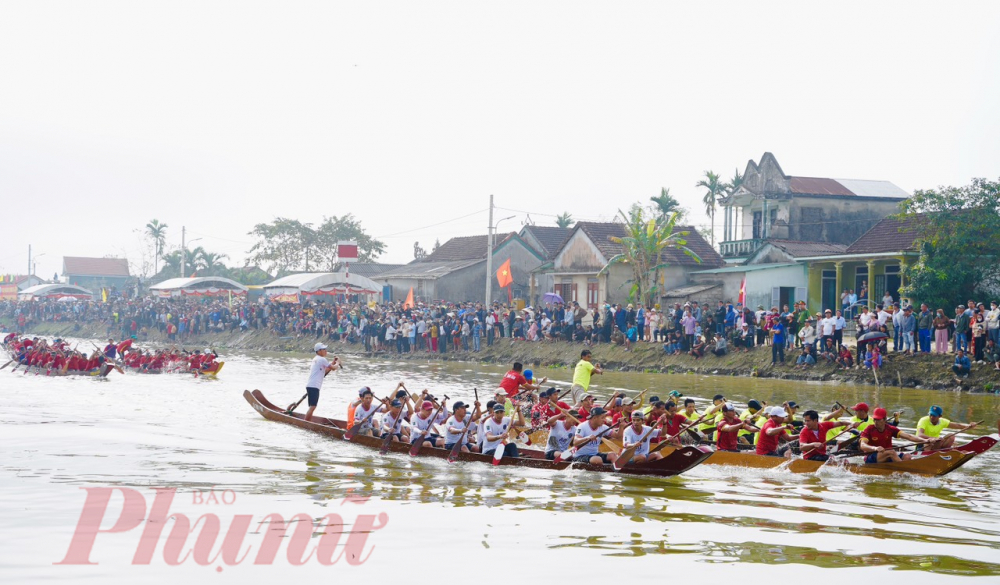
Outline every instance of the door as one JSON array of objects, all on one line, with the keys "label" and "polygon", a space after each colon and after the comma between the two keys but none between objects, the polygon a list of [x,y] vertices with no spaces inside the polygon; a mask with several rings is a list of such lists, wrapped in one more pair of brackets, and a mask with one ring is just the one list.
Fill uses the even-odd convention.
[{"label": "door", "polygon": [[839,297],[837,289],[836,274],[836,270],[823,270],[822,275],[821,304],[823,312],[827,309],[834,311],[838,309]]}]

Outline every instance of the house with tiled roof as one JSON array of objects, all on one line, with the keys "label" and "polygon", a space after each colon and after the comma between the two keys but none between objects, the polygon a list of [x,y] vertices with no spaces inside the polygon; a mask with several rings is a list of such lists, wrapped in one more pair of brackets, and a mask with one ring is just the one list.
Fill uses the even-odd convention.
[{"label": "house with tiled roof", "polygon": [[882,180],[839,179],[786,175],[772,153],[766,151],[758,163],[752,160],[747,163],[742,185],[733,193],[720,199],[723,236],[720,246],[720,254],[732,264],[742,263],[770,240],[779,240],[850,245],[882,219],[898,212],[900,203],[910,196],[907,192],[890,182]]},{"label": "house with tiled roof", "polygon": [[[612,241],[612,237],[623,237],[626,233],[625,225],[617,222],[578,222],[550,261],[534,271],[532,301],[537,302],[547,292],[556,292],[567,302],[575,301],[587,308],[597,308],[602,302],[627,303],[634,279],[631,267],[625,264],[616,264],[601,274],[611,259],[621,253],[622,246]],[[697,255],[697,259],[676,249],[668,249],[661,255],[661,262],[668,264],[660,272],[659,291],[679,287],[688,283],[690,273],[697,270],[724,266],[725,261],[692,226],[677,226],[675,230],[686,232],[686,247]]]},{"label": "house with tiled roof", "polygon": [[519,233],[520,237],[545,256],[547,260],[551,260],[572,232],[572,228],[564,228],[556,226],[539,226],[530,224],[523,227]]},{"label": "house with tiled roof", "polygon": [[124,288],[131,278],[127,260],[122,258],[64,257],[62,274],[68,284],[82,287],[94,291],[98,291],[103,288]]},{"label": "house with tiled roof", "polygon": [[[466,301],[482,302],[486,296],[488,239],[486,235],[453,237],[432,252],[407,264],[383,272],[371,278],[384,286],[384,297],[388,300],[404,300],[412,287],[415,300],[424,302],[441,301],[461,302]],[[515,232],[495,235],[491,264],[493,273],[509,258],[513,280],[510,291],[500,289],[497,279],[491,275],[489,279],[491,286],[490,299],[507,301],[508,293],[515,298],[525,298],[529,292],[531,271],[545,261],[544,254],[530,245]]]}]

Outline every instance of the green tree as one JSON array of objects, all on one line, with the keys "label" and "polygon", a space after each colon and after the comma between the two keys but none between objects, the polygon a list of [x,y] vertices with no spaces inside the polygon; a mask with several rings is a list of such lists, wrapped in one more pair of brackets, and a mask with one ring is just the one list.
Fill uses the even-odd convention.
[{"label": "green tree", "polygon": [[628,214],[618,210],[625,229],[624,237],[609,237],[611,241],[622,246],[622,251],[610,259],[599,274],[606,273],[614,264],[628,264],[634,274],[629,295],[630,300],[645,304],[651,304],[651,300],[658,290],[660,270],[670,264],[662,257],[667,249],[676,249],[693,258],[700,263],[701,259],[686,246],[687,242],[684,238],[689,232],[676,230],[676,224],[679,218],[678,213],[674,213],[660,223],[655,218],[647,219],[641,205],[633,205]]},{"label": "green tree", "polygon": [[907,227],[901,229],[916,230],[920,256],[914,264],[904,267],[906,282],[902,292],[916,303],[926,303],[933,308],[947,308],[966,303],[967,299],[992,297],[1000,284],[1000,238],[1000,182],[976,177],[968,186],[918,190],[901,205],[902,211],[896,218],[905,221]]},{"label": "green tree", "polygon": [[208,252],[198,247],[198,255],[196,259],[196,265],[203,276],[225,276],[228,269],[222,261],[229,257],[225,254]]},{"label": "green tree", "polygon": [[704,173],[705,178],[696,183],[696,187],[702,187],[707,189],[703,199],[706,211],[710,218],[711,226],[711,243],[714,247],[714,219],[716,206],[718,197],[723,188],[719,175],[709,170]]},{"label": "green tree", "polygon": [[156,219],[152,219],[146,226],[146,234],[153,242],[155,251],[154,256],[154,273],[158,272],[158,261],[162,255],[164,250],[167,224],[161,223]]},{"label": "green tree", "polygon": [[257,224],[249,234],[255,238],[256,242],[249,251],[248,263],[263,266],[266,271],[280,276],[290,272],[320,268],[331,271],[336,268],[337,241],[350,240],[358,242],[360,262],[371,262],[384,252],[385,244],[367,234],[351,213],[340,217],[334,216],[324,218],[318,229],[294,219],[278,218],[267,224]]},{"label": "green tree", "polygon": [[334,271],[338,264],[336,256],[338,241],[356,241],[358,245],[359,257],[358,262],[374,262],[385,250],[385,244],[366,233],[360,224],[351,213],[339,217],[335,216],[326,217],[323,222],[316,231],[316,251],[317,265],[329,271]]},{"label": "green tree", "polygon": [[679,221],[683,220],[687,214],[687,210],[680,206],[678,200],[671,195],[669,188],[661,188],[661,192],[659,196],[649,198],[653,205],[653,211],[661,221],[665,221],[671,214],[676,213],[679,215]]},{"label": "green tree", "polygon": [[563,228],[568,228],[572,226],[574,222],[573,218],[569,212],[565,212],[556,217],[556,223],[558,227]]},{"label": "green tree", "polygon": [[734,174],[732,178],[729,182],[724,184],[724,190],[729,196],[735,193],[743,183],[743,177],[738,169],[734,169]]}]

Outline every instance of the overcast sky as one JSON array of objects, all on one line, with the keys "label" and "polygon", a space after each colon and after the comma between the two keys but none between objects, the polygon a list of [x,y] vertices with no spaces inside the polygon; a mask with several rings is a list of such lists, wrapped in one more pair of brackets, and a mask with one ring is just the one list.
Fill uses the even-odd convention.
[{"label": "overcast sky", "polygon": [[324,215],[352,213],[389,246],[385,262],[409,262],[415,240],[428,248],[438,239],[486,232],[488,195],[495,194],[499,216],[517,215],[500,229],[519,229],[527,211],[541,225],[567,210],[577,219],[610,219],[618,210],[669,187],[701,225],[707,223],[696,182],[707,168],[728,177],[769,150],[791,175],[890,180],[908,191],[1000,174],[1000,2],[840,2],[835,4],[760,2],[349,2],[0,2],[0,6],[0,192],[5,217],[0,235],[0,272],[25,272],[29,242],[36,250],[39,275],[61,272],[62,255],[118,256],[136,245],[136,231],[154,217],[168,224],[168,246],[179,246],[182,224],[197,244],[242,262],[254,224],[282,216],[319,223]]}]

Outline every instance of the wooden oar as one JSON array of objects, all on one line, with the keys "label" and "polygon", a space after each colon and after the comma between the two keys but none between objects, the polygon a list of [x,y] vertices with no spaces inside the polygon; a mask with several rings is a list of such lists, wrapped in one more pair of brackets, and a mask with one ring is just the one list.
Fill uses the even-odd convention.
[{"label": "wooden oar", "polygon": [[[474,413],[471,413],[459,438],[453,446],[448,458],[448,463],[454,463],[458,459],[461,449],[465,442],[465,439],[473,421],[475,418]],[[478,402],[478,390],[474,388],[476,402]]]},{"label": "wooden oar", "polygon": [[[422,445],[423,439],[427,436],[434,425],[434,422],[443,407],[443,402],[441,402],[430,418],[427,428],[421,432],[420,436],[412,440],[412,446],[409,452],[410,456],[417,456]],[[444,399],[445,401],[450,398],[445,394]]]},{"label": "wooden oar", "polygon": [[291,404],[285,412],[286,415],[291,413],[300,405],[302,401],[306,399],[309,393],[305,393],[296,403]]},{"label": "wooden oar", "polygon": [[619,396],[620,392],[619,391],[615,391],[611,397],[606,402],[602,407],[606,410],[612,401]]},{"label": "wooden oar", "polygon": [[[354,424],[343,436],[344,440],[351,441],[360,430],[365,423],[366,423],[377,413],[379,409],[375,408],[360,421]],[[389,399],[379,399],[383,406],[389,401]]]},{"label": "wooden oar", "polygon": [[[402,407],[400,413],[393,423],[393,425],[383,438],[383,443],[380,450],[380,455],[385,455],[389,451],[393,436],[394,436],[396,427],[400,424],[404,417]],[[405,400],[409,401],[409,394]]]},{"label": "wooden oar", "polygon": [[[612,426],[607,429],[601,433],[597,435],[588,438],[588,441],[592,441],[595,437],[599,439],[604,439],[602,438],[616,428]],[[569,460],[575,457],[579,447],[571,447],[570,452],[568,457],[564,458],[560,456],[557,462],[564,460]],[[587,443],[585,442],[580,445],[581,447]]]},{"label": "wooden oar", "polygon": [[6,363],[2,366],[0,366],[0,370],[2,370],[6,368],[8,366],[16,360],[12,359]]},{"label": "wooden oar", "polygon": [[[978,421],[962,429],[956,429],[955,431],[940,437],[935,438],[935,440],[925,445],[930,445],[934,443],[939,443],[946,439],[959,433],[984,423],[986,421]],[[997,422],[1000,424],[1000,421]]]},{"label": "wooden oar", "polygon": [[661,416],[657,425],[651,425],[650,429],[639,438],[638,442],[623,450],[613,464],[613,468],[618,471],[634,457],[636,451],[658,427],[662,427],[663,421],[663,416]]}]

